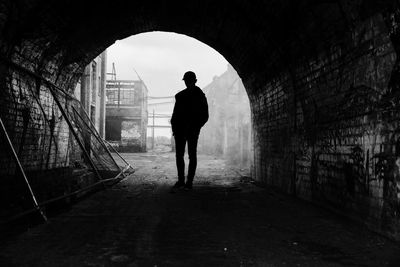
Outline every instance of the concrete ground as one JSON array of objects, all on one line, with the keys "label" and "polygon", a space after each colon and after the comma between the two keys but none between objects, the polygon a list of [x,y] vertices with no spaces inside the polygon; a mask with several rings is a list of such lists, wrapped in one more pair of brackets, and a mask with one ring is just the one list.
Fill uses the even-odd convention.
[{"label": "concrete ground", "polygon": [[225,161],[208,156],[200,156],[197,177],[192,191],[179,191],[172,194],[170,189],[175,181],[174,155],[170,153],[148,153],[144,154],[125,154],[126,159],[137,169],[135,173],[113,187],[95,194],[73,206],[70,210],[52,218],[48,224],[42,224],[0,243],[0,266],[188,266],[400,266],[400,250],[398,245],[369,231],[363,227],[341,218],[305,202],[278,193],[268,188],[261,188],[253,184],[246,176],[246,171],[225,165]]}]

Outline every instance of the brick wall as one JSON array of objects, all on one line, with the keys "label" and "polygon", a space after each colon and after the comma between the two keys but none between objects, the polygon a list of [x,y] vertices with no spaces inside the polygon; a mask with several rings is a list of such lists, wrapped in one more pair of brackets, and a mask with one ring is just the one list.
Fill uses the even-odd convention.
[{"label": "brick wall", "polygon": [[396,60],[396,54],[391,41],[389,31],[382,15],[377,15],[360,23],[340,46],[335,46],[272,80],[263,88],[250,97],[252,105],[255,149],[255,178],[265,183],[276,186],[288,192],[359,219],[366,223],[372,228],[399,239],[400,226],[399,216],[400,204],[400,132],[399,97],[391,91],[390,85]]},{"label": "brick wall", "polygon": [[[4,123],[15,150],[28,177],[33,189],[37,195],[39,201],[44,201],[52,197],[59,196],[69,192],[72,181],[67,179],[71,177],[70,161],[75,161],[70,153],[71,145],[69,129],[47,86],[39,80],[34,79],[31,75],[13,68],[8,68],[7,75],[3,76],[0,103],[0,115]],[[33,207],[32,200],[28,194],[27,187],[19,170],[3,133],[1,133],[0,165],[1,191],[2,198],[7,205],[2,211],[0,215],[7,217]],[[53,190],[47,189],[55,185]]]},{"label": "brick wall", "polygon": [[[244,82],[250,99],[254,132],[255,178],[292,194],[358,218],[377,230],[399,239],[399,189],[400,143],[398,110],[400,106],[400,61],[397,56],[400,52],[399,13],[398,1],[327,1],[323,2],[307,0],[257,1],[251,4],[240,0],[231,0],[228,5],[223,1],[200,0],[183,3],[163,1],[162,7],[154,8],[154,1],[132,2],[115,0],[112,5],[99,5],[95,0],[58,2],[48,0],[38,1],[0,1],[0,55],[26,68],[68,90],[74,88],[84,66],[114,41],[141,32],[159,30],[183,33],[196,38],[220,51],[236,69]],[[52,125],[46,132],[33,97],[22,98],[29,86],[38,92],[42,90],[43,83],[38,86],[35,78],[24,78],[24,74],[0,64],[0,115],[6,118],[7,127],[21,154],[25,166],[32,171],[45,164],[47,169],[64,168],[61,159],[50,157],[48,162],[41,157],[55,154],[68,140],[64,122],[55,114],[51,97],[40,95]],[[0,158],[4,173],[14,173],[15,166],[2,148]],[[57,133],[50,146],[49,129]],[[74,150],[76,158],[81,156]]]}]

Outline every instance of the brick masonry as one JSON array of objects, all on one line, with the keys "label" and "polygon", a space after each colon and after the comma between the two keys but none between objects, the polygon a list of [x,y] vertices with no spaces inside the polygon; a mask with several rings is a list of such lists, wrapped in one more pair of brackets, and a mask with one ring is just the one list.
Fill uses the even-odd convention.
[{"label": "brick masonry", "polygon": [[[5,1],[0,1],[0,55],[26,68],[68,90],[74,87],[85,65],[114,41],[130,35],[153,30],[159,30],[183,33],[203,41],[222,53],[236,69],[246,87],[251,105],[254,138],[254,177],[260,181],[365,222],[373,229],[400,240],[400,192],[400,62],[397,56],[400,52],[400,10],[397,1],[330,1],[322,3],[308,0],[257,1],[251,4],[238,0],[216,2],[209,0],[182,2],[160,1],[156,8],[153,1],[130,2],[115,0],[112,5],[98,5],[98,1],[69,1],[68,5],[56,4],[51,1]],[[37,107],[26,89],[30,85],[39,91],[49,117],[54,119],[52,128],[55,133],[55,142],[60,149],[70,139],[64,124],[57,114],[52,114],[53,102],[33,80],[4,65],[0,65],[1,99],[0,113],[5,119],[12,138],[20,145],[23,138],[22,160],[28,169],[34,171],[44,164],[41,160],[44,155],[51,155],[48,169],[63,168],[60,159],[54,158],[56,146],[45,142],[42,137],[47,135]],[[1,171],[12,173],[15,167],[2,150],[0,157]],[[103,16],[108,19],[97,21],[96,16]]]},{"label": "brick masonry", "polygon": [[255,178],[265,183],[276,186],[290,193],[361,220],[375,230],[385,233],[394,238],[399,238],[400,222],[400,150],[399,95],[391,91],[390,84],[397,58],[383,15],[377,15],[359,24],[342,46],[333,47],[325,53],[294,68],[271,81],[257,95],[249,96],[252,103],[255,147]]},{"label": "brick masonry", "polygon": [[[71,191],[71,184],[72,180],[68,180],[71,176],[70,162],[73,161],[73,155],[68,151],[72,149],[69,130],[65,120],[62,116],[45,84],[41,83],[25,73],[20,72],[14,69],[9,69],[9,76],[4,79],[0,108],[0,115],[4,122],[14,148],[37,196],[39,201],[44,201],[56,196],[62,195]],[[23,179],[3,134],[1,134],[0,167],[0,176],[2,181],[1,194],[5,202],[12,204],[1,211],[3,216],[8,216],[33,207],[32,202]],[[42,107],[37,103],[36,99],[41,103]]]}]

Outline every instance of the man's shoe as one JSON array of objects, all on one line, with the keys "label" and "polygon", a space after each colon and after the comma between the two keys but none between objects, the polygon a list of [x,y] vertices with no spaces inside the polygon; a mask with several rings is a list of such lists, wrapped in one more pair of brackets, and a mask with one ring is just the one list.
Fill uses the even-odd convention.
[{"label": "man's shoe", "polygon": [[191,182],[186,182],[185,186],[184,184],[184,189],[188,191],[191,190],[192,190],[192,182],[190,181]]},{"label": "man's shoe", "polygon": [[185,183],[182,181],[177,181],[172,188],[175,189],[180,189],[184,187],[185,187]]}]

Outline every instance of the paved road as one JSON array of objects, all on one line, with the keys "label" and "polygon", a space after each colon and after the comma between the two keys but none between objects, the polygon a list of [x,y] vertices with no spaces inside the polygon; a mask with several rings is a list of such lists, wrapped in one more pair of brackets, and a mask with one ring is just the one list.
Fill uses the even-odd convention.
[{"label": "paved road", "polygon": [[302,201],[277,193],[270,189],[257,187],[242,175],[247,171],[224,165],[224,161],[207,156],[200,156],[198,175],[193,191],[171,193],[170,187],[175,181],[174,156],[170,153],[124,154],[137,170],[134,174],[110,189],[97,193],[75,205],[71,210],[51,219],[51,223],[39,225],[0,244],[0,266],[192,266],[400,266],[400,251],[397,245],[361,227]]}]

